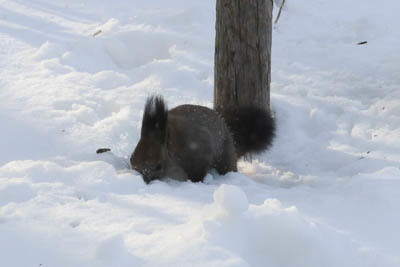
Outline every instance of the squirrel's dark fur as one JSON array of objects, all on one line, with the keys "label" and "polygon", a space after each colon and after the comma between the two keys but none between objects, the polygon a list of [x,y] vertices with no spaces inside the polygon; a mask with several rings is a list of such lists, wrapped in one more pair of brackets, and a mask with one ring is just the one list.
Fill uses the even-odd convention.
[{"label": "squirrel's dark fur", "polygon": [[140,172],[146,182],[167,177],[183,181],[188,179],[194,182],[202,181],[204,177],[210,169],[215,168],[221,175],[231,171],[237,171],[237,159],[247,154],[259,153],[265,150],[271,145],[275,132],[275,123],[270,113],[262,108],[252,107],[227,108],[219,112],[199,105],[182,105],[168,111],[166,104],[161,96],[151,96],[146,101],[142,124],[141,137],[137,146],[130,159],[132,168]]}]

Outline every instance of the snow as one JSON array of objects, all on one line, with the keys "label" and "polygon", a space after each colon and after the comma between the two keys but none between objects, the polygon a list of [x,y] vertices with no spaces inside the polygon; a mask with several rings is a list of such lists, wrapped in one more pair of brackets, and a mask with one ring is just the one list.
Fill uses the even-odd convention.
[{"label": "snow", "polygon": [[[399,1],[391,0],[384,3],[377,1],[287,1],[273,35],[271,100],[278,124],[277,137],[272,148],[251,162],[239,161],[240,172],[220,176],[214,172],[207,175],[204,183],[178,182],[173,181],[145,184],[139,174],[129,168],[129,157],[139,139],[142,113],[146,97],[154,93],[164,95],[170,108],[185,103],[194,103],[211,107],[213,98],[213,66],[215,15],[215,1],[196,0],[150,1],[2,0],[0,7],[0,235],[1,266],[277,266],[281,267],[360,266],[400,266],[400,193],[400,60]],[[98,155],[94,152],[101,147],[109,147],[113,151]]]}]

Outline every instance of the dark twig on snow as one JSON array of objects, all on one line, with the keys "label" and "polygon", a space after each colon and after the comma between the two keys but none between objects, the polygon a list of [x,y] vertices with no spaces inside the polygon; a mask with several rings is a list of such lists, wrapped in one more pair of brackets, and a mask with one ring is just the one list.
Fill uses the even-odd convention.
[{"label": "dark twig on snow", "polygon": [[368,43],[367,41],[364,41],[357,43],[357,45],[364,45]]},{"label": "dark twig on snow", "polygon": [[95,37],[101,33],[102,33],[102,30],[100,30],[96,31],[93,35],[93,37]]},{"label": "dark twig on snow", "polygon": [[100,148],[98,149],[97,149],[96,153],[99,154],[111,151],[111,149],[107,148]]}]

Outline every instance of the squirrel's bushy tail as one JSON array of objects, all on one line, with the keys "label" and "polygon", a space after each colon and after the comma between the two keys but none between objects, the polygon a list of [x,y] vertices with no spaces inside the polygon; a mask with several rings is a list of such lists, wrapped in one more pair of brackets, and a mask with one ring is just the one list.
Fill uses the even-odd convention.
[{"label": "squirrel's bushy tail", "polygon": [[224,109],[221,113],[232,134],[235,144],[235,148],[238,159],[239,158],[247,154],[253,154],[262,152],[269,148],[275,136],[275,121],[268,110],[253,106],[237,107]]}]

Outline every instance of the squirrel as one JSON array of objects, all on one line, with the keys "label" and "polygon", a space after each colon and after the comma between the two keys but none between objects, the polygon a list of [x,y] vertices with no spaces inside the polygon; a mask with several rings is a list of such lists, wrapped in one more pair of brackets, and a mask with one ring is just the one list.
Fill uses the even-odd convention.
[{"label": "squirrel", "polygon": [[142,174],[144,180],[147,184],[156,179],[170,178],[181,181],[190,180],[194,182],[199,182],[203,180],[209,170],[214,168],[222,176],[228,172],[237,172],[237,160],[246,155],[260,153],[269,148],[275,135],[275,121],[268,110],[254,106],[232,107],[217,111],[203,106],[184,104],[168,110],[167,105],[162,96],[154,95],[147,98],[144,110],[140,139],[130,159],[132,168]]}]

